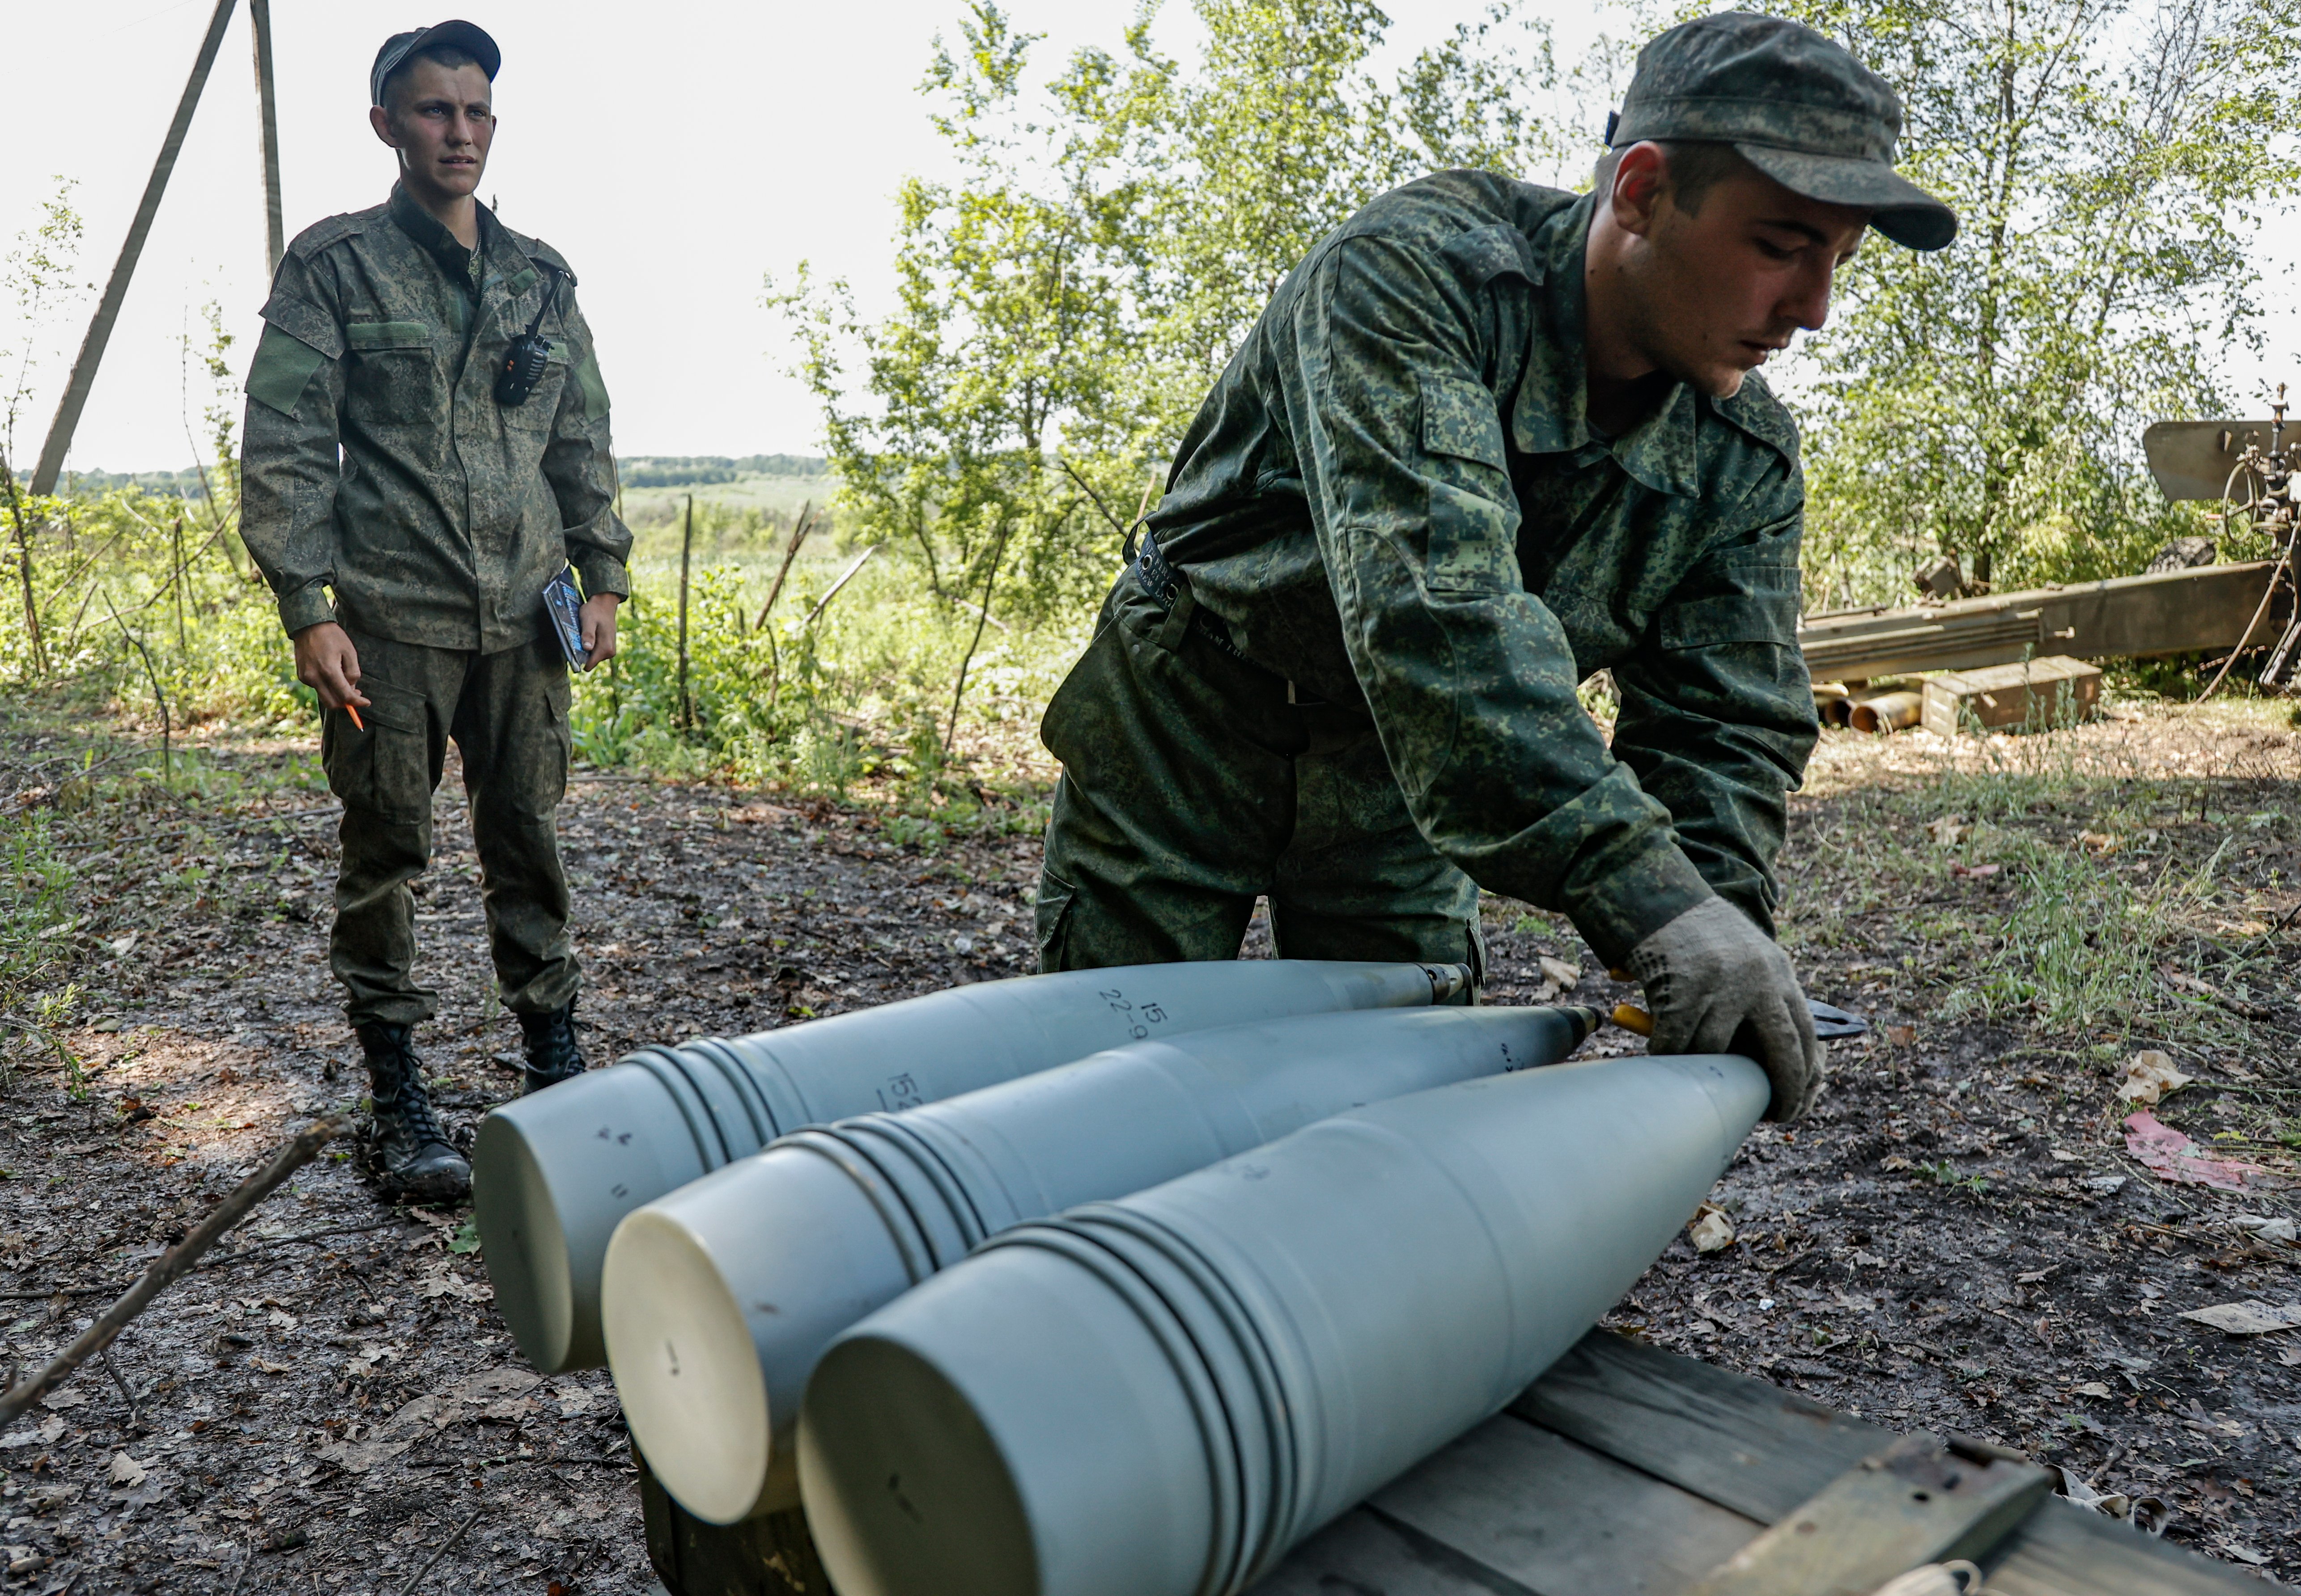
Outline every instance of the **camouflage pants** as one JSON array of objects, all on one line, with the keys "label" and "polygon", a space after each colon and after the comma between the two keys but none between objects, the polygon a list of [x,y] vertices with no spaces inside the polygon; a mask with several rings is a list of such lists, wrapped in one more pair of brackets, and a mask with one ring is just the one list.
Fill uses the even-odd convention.
[{"label": "camouflage pants", "polygon": [[516,1013],[548,1012],[571,1000],[581,979],[565,931],[571,898],[556,846],[555,813],[564,794],[570,754],[568,672],[550,636],[493,655],[426,648],[353,634],[362,672],[364,731],[337,712],[323,716],[322,757],[331,789],[345,805],[330,965],[347,992],[347,1014],[355,1025],[371,1021],[415,1024],[435,1014],[438,993],[415,983],[413,881],[429,866],[432,839],[431,806],[450,737],[460,752],[481,879],[487,931],[501,998]]},{"label": "camouflage pants", "polygon": [[1414,824],[1363,706],[1293,703],[1284,680],[1226,656],[1194,629],[1176,624],[1129,568],[1105,603],[1094,640],[1051,701],[1041,731],[1065,768],[1054,800],[1036,914],[1042,970],[1235,957],[1259,895],[1269,898],[1274,944],[1283,957],[1483,963],[1474,883],[1437,853]]}]

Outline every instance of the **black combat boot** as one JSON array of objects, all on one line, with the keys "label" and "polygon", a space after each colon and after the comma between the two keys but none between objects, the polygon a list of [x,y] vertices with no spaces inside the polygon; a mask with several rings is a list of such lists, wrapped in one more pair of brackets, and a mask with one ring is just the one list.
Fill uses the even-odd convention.
[{"label": "black combat boot", "polygon": [[426,1096],[420,1061],[411,1045],[411,1026],[372,1021],[356,1028],[371,1078],[373,1123],[369,1149],[371,1159],[387,1188],[421,1201],[442,1202],[462,1199],[470,1194],[470,1166],[450,1143]]},{"label": "black combat boot", "polygon": [[558,1009],[540,1014],[521,1013],[518,1016],[524,1035],[525,1063],[522,1070],[523,1095],[531,1094],[578,1075],[588,1067],[581,1051],[574,1016],[573,999]]}]

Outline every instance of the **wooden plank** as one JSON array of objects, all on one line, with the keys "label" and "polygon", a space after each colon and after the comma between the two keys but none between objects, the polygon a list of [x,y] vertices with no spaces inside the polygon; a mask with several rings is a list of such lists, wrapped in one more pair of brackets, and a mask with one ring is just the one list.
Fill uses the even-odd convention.
[{"label": "wooden plank", "polygon": [[1276,1570],[1251,1587],[1249,1596],[1535,1596],[1523,1587],[1362,1506],[1341,1517],[1298,1546]]},{"label": "wooden plank", "polygon": [[1838,1476],[1894,1442],[1895,1433],[1851,1417],[1789,1391],[1594,1330],[1512,1405],[1512,1413],[1762,1524],[1772,1524],[1815,1495]]},{"label": "wooden plank", "polygon": [[1876,1458],[1848,1471],[1693,1586],[1687,1596],[1870,1596],[1885,1583],[1916,1567],[1987,1554],[2048,1494],[2053,1478],[2044,1468],[2000,1458],[1959,1456],[1928,1436],[1910,1436]]},{"label": "wooden plank", "polygon": [[1406,1526],[1541,1596],[1577,1596],[1602,1591],[1611,1596],[1673,1596],[1752,1541],[1762,1529],[1759,1524],[1511,1416],[1502,1416],[1476,1429],[1370,1499],[1368,1506],[1384,1518]]},{"label": "wooden plank", "polygon": [[[1512,1411],[1619,1460],[1766,1524],[1778,1522],[1844,1472],[1892,1442],[1895,1434],[1759,1381],[1595,1330],[1513,1405]],[[2046,1500],[1993,1553],[1989,1586],[1995,1596],[2230,1596],[2260,1588],[2250,1576],[2055,1498]]]},{"label": "wooden plank", "polygon": [[803,1513],[797,1509],[767,1515],[732,1525],[711,1525],[693,1517],[664,1492],[634,1444],[632,1454],[639,1466],[642,1517],[649,1560],[669,1596],[831,1596],[831,1586],[816,1556]]},{"label": "wooden plank", "polygon": [[2100,667],[2064,656],[2057,656],[2009,664],[1945,673],[1924,683],[1922,721],[1927,729],[1944,736],[1954,736],[1970,729],[2037,731],[2051,730],[2091,718],[2097,703],[2102,678]]},{"label": "wooden plank", "polygon": [[1979,1559],[1988,1570],[1987,1587],[1993,1596],[2259,1596],[2263,1583],[2245,1571],[2169,1545],[2120,1521],[2059,1498],[2049,1499],[1987,1558]]}]

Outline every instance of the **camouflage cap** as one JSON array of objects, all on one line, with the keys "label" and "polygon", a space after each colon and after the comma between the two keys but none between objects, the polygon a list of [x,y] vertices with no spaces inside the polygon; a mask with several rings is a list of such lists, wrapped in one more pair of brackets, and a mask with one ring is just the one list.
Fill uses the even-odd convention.
[{"label": "camouflage cap", "polygon": [[1650,139],[1728,142],[1761,171],[1798,194],[1820,201],[1869,209],[1876,230],[1895,242],[1918,250],[1937,250],[1954,240],[1958,220],[1947,205],[1895,172],[1893,163],[1902,122],[1901,104],[1888,85],[1841,46],[1795,21],[1732,11],[1674,26],[1644,46],[1620,111],[1610,117],[1606,142],[1612,149]]},{"label": "camouflage cap", "polygon": [[383,106],[385,88],[391,76],[419,51],[433,46],[451,46],[473,56],[491,83],[502,63],[499,47],[487,32],[470,21],[456,20],[395,34],[386,40],[376,56],[371,71],[371,104]]}]

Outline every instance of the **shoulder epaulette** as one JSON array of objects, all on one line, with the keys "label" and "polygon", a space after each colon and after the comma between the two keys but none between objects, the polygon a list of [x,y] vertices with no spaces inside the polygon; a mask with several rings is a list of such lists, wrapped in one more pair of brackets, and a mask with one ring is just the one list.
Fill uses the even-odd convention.
[{"label": "shoulder epaulette", "polygon": [[386,216],[387,206],[380,205],[363,211],[330,216],[298,233],[288,247],[288,253],[306,258],[345,238],[360,235]]}]

